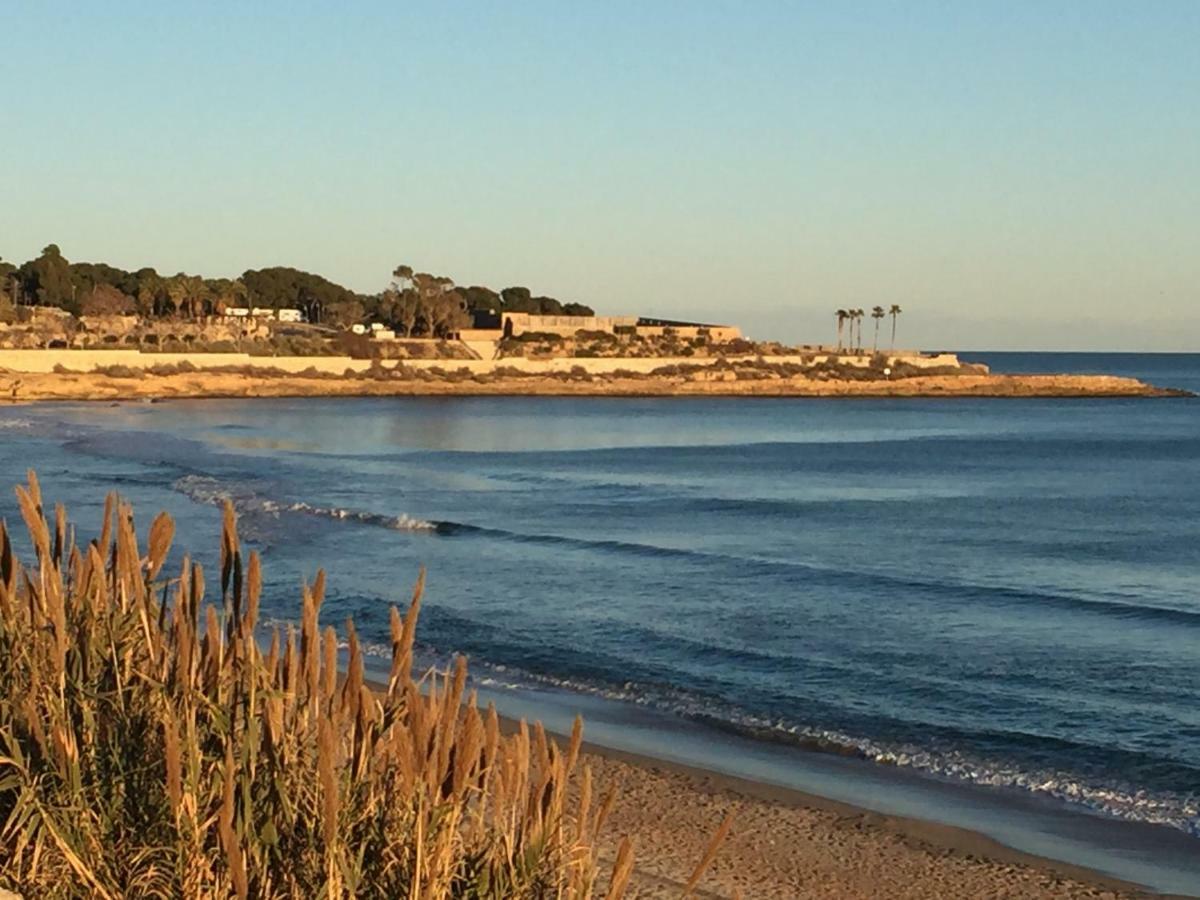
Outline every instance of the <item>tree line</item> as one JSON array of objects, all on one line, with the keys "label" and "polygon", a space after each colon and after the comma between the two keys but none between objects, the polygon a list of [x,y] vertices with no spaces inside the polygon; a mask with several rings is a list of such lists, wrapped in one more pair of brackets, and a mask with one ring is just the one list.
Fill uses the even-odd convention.
[{"label": "tree line", "polygon": [[447,277],[420,272],[405,264],[395,267],[391,283],[377,294],[360,294],[319,275],[286,266],[247,270],[238,278],[208,278],[183,272],[165,277],[149,266],[131,272],[105,263],[70,262],[53,243],[38,256],[19,265],[0,259],[0,317],[12,318],[21,307],[52,307],[76,315],[135,315],[147,318],[167,317],[197,319],[221,314],[233,307],[300,309],[309,322],[346,328],[359,323],[378,322],[405,336],[444,336],[471,325],[475,313],[524,312],[547,315],[594,315],[592,308],[576,303],[563,303],[552,297],[536,296],[526,287],[509,287],[497,292],[485,286],[460,287]]},{"label": "tree line", "polygon": [[[862,347],[862,321],[866,314],[863,308],[837,309],[834,314],[837,326],[837,350],[843,349],[861,351]],[[891,349],[895,350],[896,320],[903,311],[899,305],[893,304],[886,312],[882,306],[874,306],[869,315],[874,321],[874,335],[873,352],[878,352],[878,340],[880,323],[885,317],[891,316]],[[844,341],[843,334],[849,322],[848,339]]]}]

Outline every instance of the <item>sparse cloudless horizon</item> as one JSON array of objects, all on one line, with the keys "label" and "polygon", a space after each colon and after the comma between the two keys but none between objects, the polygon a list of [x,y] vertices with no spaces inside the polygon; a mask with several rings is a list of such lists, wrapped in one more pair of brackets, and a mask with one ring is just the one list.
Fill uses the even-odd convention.
[{"label": "sparse cloudless horizon", "polygon": [[294,265],[366,293],[381,290],[396,263],[499,289],[513,284],[610,313],[734,321],[754,337],[813,343],[833,339],[835,308],[902,305],[898,343],[929,348],[1200,350],[1200,4],[1194,0],[796,3],[696,2],[346,3],[70,3],[0,0],[5,41],[0,63],[4,126],[0,142],[0,258],[21,263],[53,241],[69,259],[232,277],[251,267]]}]

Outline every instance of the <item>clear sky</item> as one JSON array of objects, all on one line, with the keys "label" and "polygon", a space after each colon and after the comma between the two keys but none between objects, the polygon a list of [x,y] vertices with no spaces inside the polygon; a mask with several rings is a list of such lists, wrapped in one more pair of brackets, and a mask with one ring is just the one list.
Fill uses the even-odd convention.
[{"label": "clear sky", "polygon": [[991,2],[583,2],[72,2],[0,0],[0,257],[21,262],[56,241],[68,258],[232,276],[250,267],[293,264],[367,292],[381,289],[400,261],[471,284],[518,285],[609,312],[737,320],[756,336],[814,341],[833,338],[835,307],[902,304],[901,342],[936,348],[1200,349],[1200,1],[998,0]]}]

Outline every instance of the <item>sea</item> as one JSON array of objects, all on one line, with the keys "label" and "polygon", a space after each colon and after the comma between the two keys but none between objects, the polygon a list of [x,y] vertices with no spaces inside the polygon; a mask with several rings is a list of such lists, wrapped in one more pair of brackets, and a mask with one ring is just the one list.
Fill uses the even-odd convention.
[{"label": "sea", "polygon": [[[742,775],[812,788],[801,776],[817,760],[849,760],[858,769],[967,793],[969,808],[1010,801],[1018,807],[1147,826],[1200,857],[1200,399],[1058,399],[446,398],[440,397],[177,401],[13,406],[0,409],[0,477],[14,485],[33,466],[48,500],[65,503],[82,537],[97,532],[105,494],[115,490],[132,503],[143,528],[162,509],[178,522],[177,548],[216,568],[221,504],[233,501],[244,541],[263,555],[267,629],[297,620],[301,585],[323,567],[330,584],[321,619],[339,628],[350,617],[380,668],[385,666],[389,606],[405,605],[421,568],[428,573],[418,641],[430,666],[467,654],[475,687],[506,711],[584,709],[600,723],[604,741]],[[963,353],[1002,372],[1103,372],[1200,392],[1200,354]],[[1038,851],[1095,865],[1096,857],[1027,840]],[[2,491],[0,512],[12,526],[21,522],[11,489]],[[1188,889],[1187,875],[1159,886]]]}]

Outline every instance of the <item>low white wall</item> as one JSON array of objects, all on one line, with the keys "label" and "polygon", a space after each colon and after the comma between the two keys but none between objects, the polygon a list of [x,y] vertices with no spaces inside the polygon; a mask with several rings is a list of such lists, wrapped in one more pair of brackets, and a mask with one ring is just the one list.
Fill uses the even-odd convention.
[{"label": "low white wall", "polygon": [[[142,368],[188,362],[200,368],[213,368],[226,366],[271,368],[296,373],[311,369],[326,373],[341,374],[347,369],[361,371],[370,367],[373,361],[346,357],[267,357],[236,353],[145,353],[135,350],[36,349],[32,350],[0,350],[0,369],[31,373],[51,373],[58,364],[74,372],[87,372],[99,367],[115,365]],[[389,369],[400,363],[412,368],[439,368],[449,371],[465,369],[474,374],[486,374],[500,366],[528,372],[566,372],[578,366],[590,374],[609,374],[621,370],[645,374],[668,365],[712,365],[720,360],[713,358],[684,357],[632,358],[568,358],[534,359],[516,357],[500,359],[454,359],[390,360],[378,361]],[[955,354],[939,354],[934,356],[900,356],[890,359],[890,363],[903,362],[922,368],[959,365]],[[825,354],[762,357],[768,362],[805,364],[829,359]],[[838,357],[843,364],[866,366],[870,364],[870,356],[843,356]],[[756,355],[725,357],[730,361],[756,360]]]},{"label": "low white wall", "polygon": [[134,368],[148,368],[158,365],[171,365],[186,361],[200,368],[211,368],[227,366],[251,366],[282,369],[289,372],[299,372],[311,367],[320,371],[342,373],[346,368],[367,369],[371,361],[353,359],[346,357],[267,357],[238,353],[143,353],[137,350],[92,350],[58,349],[8,350],[0,349],[0,369],[32,373],[50,373],[58,364],[71,371],[86,372],[99,367],[118,365]]},{"label": "low white wall", "polygon": [[491,360],[495,358],[499,346],[499,342],[494,340],[481,340],[465,339],[460,342],[482,360]]}]

